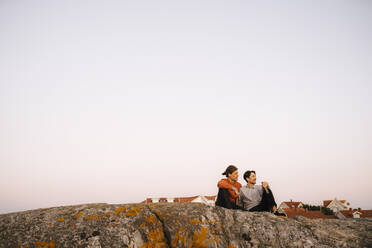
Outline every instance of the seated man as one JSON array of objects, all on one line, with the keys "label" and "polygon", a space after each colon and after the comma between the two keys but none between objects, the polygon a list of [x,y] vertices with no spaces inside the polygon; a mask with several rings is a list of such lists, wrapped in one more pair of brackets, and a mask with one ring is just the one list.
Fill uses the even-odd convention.
[{"label": "seated man", "polygon": [[240,202],[244,210],[251,211],[261,211],[272,212],[276,215],[285,216],[285,214],[279,213],[277,211],[277,206],[276,202],[267,182],[262,182],[262,185],[256,185],[256,175],[255,171],[246,171],[243,176],[245,181],[247,182],[247,186],[240,188]]},{"label": "seated man", "polygon": [[239,197],[239,189],[240,189],[242,185],[238,182],[237,183],[238,177],[238,168],[233,165],[229,165],[226,169],[224,173],[221,174],[224,175],[228,178],[224,179],[221,179],[218,183],[218,185],[217,185],[219,189],[216,202],[215,205],[230,209],[242,209],[236,203]]}]

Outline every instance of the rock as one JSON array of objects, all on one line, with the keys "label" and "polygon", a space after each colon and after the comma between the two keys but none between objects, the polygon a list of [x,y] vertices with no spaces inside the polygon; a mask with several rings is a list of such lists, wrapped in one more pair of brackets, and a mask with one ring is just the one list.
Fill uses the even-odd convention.
[{"label": "rock", "polygon": [[289,219],[275,216],[269,213],[253,213],[208,206],[200,203],[158,203],[154,204],[129,204],[123,205],[93,204],[59,207],[21,212],[0,215],[0,248],[11,247],[29,248],[82,247],[92,248],[107,247],[157,248],[166,247],[195,247],[204,248],[221,247],[225,248],[258,247],[372,247],[372,220],[367,219],[351,220],[312,220],[304,218]]}]

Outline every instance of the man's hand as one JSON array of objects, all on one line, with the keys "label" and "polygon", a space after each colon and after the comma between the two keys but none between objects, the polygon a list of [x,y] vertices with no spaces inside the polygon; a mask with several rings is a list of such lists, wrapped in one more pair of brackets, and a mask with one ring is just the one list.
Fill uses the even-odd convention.
[{"label": "man's hand", "polygon": [[262,187],[263,187],[266,193],[269,193],[268,189],[269,187],[268,182],[263,181],[262,183]]},{"label": "man's hand", "polygon": [[272,209],[274,213],[275,212],[277,211],[277,210],[276,206],[274,205]]},{"label": "man's hand", "polygon": [[262,187],[266,190],[267,190],[269,186],[268,183],[269,182],[264,182],[266,181],[262,182]]},{"label": "man's hand", "polygon": [[233,189],[238,198],[240,198],[240,194],[238,190],[233,186],[232,187],[232,191]]}]

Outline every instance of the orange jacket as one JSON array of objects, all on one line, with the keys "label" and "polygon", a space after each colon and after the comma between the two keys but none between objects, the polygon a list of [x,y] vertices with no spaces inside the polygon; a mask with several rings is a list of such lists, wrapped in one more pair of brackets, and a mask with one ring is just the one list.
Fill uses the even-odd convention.
[{"label": "orange jacket", "polygon": [[228,189],[229,194],[229,198],[230,202],[231,202],[235,204],[236,203],[236,199],[238,196],[232,188],[234,186],[237,190],[238,191],[242,186],[239,182],[235,182],[235,183],[232,182],[226,178],[225,179],[221,179],[218,183],[218,188],[221,188]]}]

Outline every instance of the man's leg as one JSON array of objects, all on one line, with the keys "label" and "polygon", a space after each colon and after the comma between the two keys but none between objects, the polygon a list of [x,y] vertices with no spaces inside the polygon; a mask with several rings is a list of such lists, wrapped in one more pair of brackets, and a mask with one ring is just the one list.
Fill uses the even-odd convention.
[{"label": "man's leg", "polygon": [[268,191],[264,190],[261,202],[263,211],[272,212],[274,205],[276,208],[277,204],[276,203],[272,192],[271,189],[266,190]]},{"label": "man's leg", "polygon": [[230,203],[229,197],[229,193],[227,189],[219,188],[219,189],[216,202],[215,205],[218,206],[230,209],[239,209],[239,207],[231,202]]},{"label": "man's leg", "polygon": [[258,205],[248,210],[251,212],[263,212],[264,211],[261,204],[259,205]]},{"label": "man's leg", "polygon": [[254,212],[264,212],[262,211],[269,212],[273,212],[273,207],[276,206],[277,206],[273,195],[271,190],[269,188],[267,192],[264,190],[261,202],[260,203],[260,204],[250,209],[249,211]]}]

